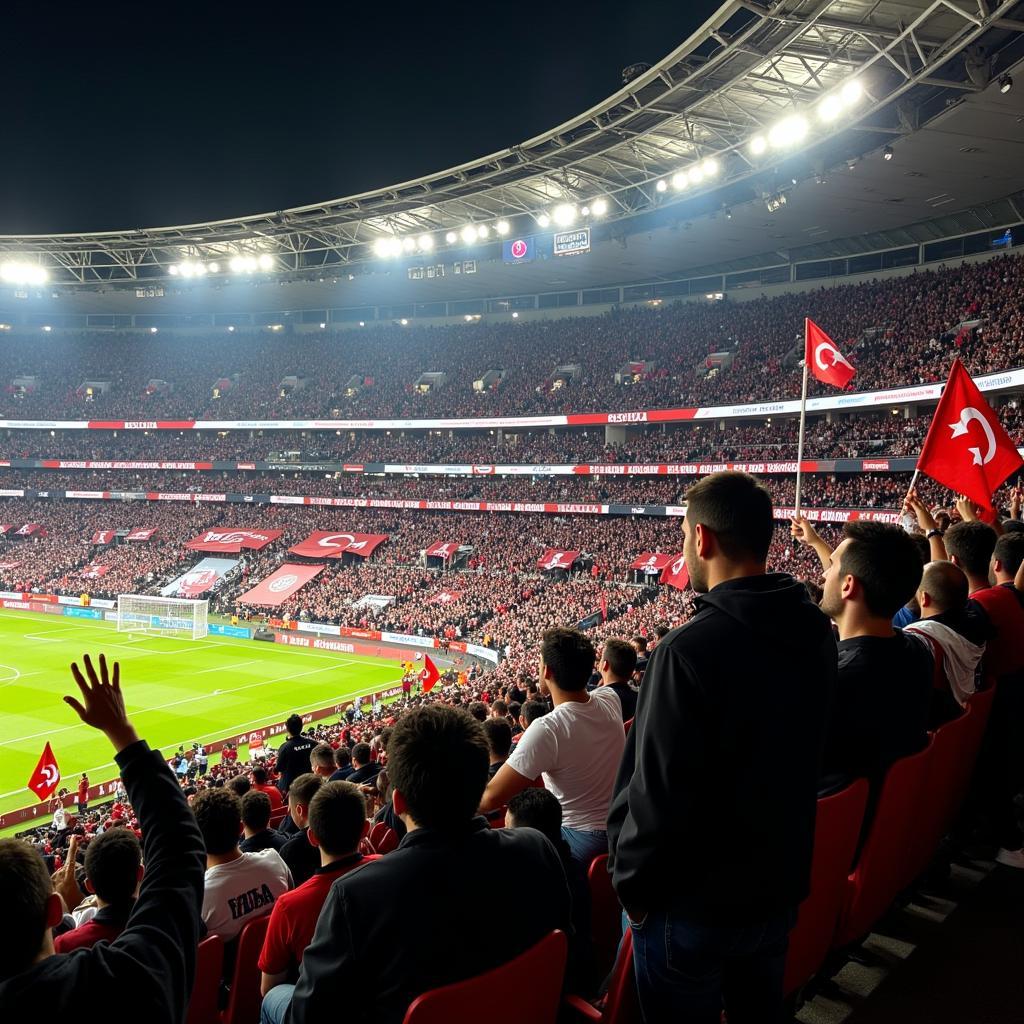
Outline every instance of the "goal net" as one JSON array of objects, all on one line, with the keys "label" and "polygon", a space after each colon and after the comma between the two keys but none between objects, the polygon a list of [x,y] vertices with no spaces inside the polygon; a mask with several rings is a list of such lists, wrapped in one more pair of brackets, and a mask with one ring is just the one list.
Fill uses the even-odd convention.
[{"label": "goal net", "polygon": [[198,639],[206,636],[208,632],[207,619],[208,601],[155,596],[121,594],[118,598],[117,613],[117,632],[138,632],[161,635],[182,636]]}]

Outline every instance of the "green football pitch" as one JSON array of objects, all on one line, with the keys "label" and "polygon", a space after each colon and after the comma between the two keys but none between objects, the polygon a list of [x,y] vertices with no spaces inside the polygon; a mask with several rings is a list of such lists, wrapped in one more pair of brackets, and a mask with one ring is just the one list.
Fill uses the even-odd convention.
[{"label": "green football pitch", "polygon": [[93,785],[116,777],[111,748],[105,737],[81,723],[61,697],[78,692],[68,668],[86,652],[95,659],[100,652],[120,663],[122,688],[128,711],[140,736],[167,754],[192,741],[213,741],[281,720],[290,713],[310,711],[389,685],[401,676],[396,661],[214,636],[199,640],[152,635],[118,633],[112,623],[8,611],[0,613],[0,813],[37,801],[26,785],[46,742],[50,742],[62,774],[62,785],[75,792],[79,774],[86,770]]}]

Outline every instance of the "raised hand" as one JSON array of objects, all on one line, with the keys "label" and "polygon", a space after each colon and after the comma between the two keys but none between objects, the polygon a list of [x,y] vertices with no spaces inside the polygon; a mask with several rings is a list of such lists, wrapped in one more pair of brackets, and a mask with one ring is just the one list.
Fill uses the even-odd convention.
[{"label": "raised hand", "polygon": [[84,895],[78,885],[76,876],[77,858],[79,839],[78,835],[71,835],[65,861],[61,868],[54,872],[52,879],[54,890],[64,901],[67,911],[72,911],[83,901]]},{"label": "raised hand", "polygon": [[105,655],[99,654],[100,671],[98,676],[88,653],[83,658],[85,673],[84,677],[77,663],[72,663],[71,672],[82,698],[82,702],[71,696],[64,696],[64,702],[74,709],[84,723],[104,733],[118,752],[139,739],[128,718],[120,685],[119,663],[114,663],[112,677],[109,672]]}]

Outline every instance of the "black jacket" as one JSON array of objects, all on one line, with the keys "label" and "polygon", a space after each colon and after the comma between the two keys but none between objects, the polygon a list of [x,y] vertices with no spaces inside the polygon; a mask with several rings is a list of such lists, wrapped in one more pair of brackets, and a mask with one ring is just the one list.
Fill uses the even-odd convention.
[{"label": "black jacket", "polygon": [[377,762],[371,761],[361,767],[354,769],[345,781],[358,785],[368,784],[374,781],[382,769],[382,765]]},{"label": "black jacket", "polygon": [[239,848],[243,853],[258,852],[269,848],[280,852],[282,847],[288,842],[289,837],[274,829],[269,827],[251,837],[242,839],[239,844]]},{"label": "black jacket", "polygon": [[80,1018],[85,1007],[123,1006],[148,1024],[179,1024],[183,1021],[194,978],[204,880],[205,853],[202,839],[179,784],[159,754],[140,741],[122,750],[115,758],[143,832],[143,855],[146,869],[138,897],[124,930],[115,941],[44,959],[14,977],[0,981],[0,1021],[25,1020],[32,1007],[46,1007],[46,1012],[65,1020]]},{"label": "black jacket", "polygon": [[697,600],[693,617],[658,643],[647,668],[609,812],[609,841],[614,884],[623,905],[635,915],[652,910],[668,910],[696,922],[752,924],[797,906],[808,890],[820,758],[827,712],[836,685],[837,655],[829,619],[808,599],[804,586],[785,573],[728,580]]},{"label": "black jacket", "polygon": [[[319,916],[314,938],[303,956],[299,979],[285,1021],[291,1024],[319,1024],[337,1018],[341,1007],[346,1024],[401,1024],[410,1001],[427,990],[479,974],[514,958],[555,928],[570,932],[570,896],[560,858],[548,840],[534,829],[492,830],[480,816],[452,835],[422,828],[408,833],[397,850],[335,881]],[[481,897],[481,880],[512,877],[530,880],[519,888],[513,912],[496,916],[494,902]]]},{"label": "black jacket", "polygon": [[278,850],[279,854],[291,871],[295,888],[312,877],[321,864],[319,848],[314,846],[308,839],[308,829],[304,828],[286,839],[285,843]]},{"label": "black jacket", "polygon": [[282,744],[277,752],[276,769],[280,776],[278,786],[282,793],[286,795],[291,785],[298,776],[311,771],[310,753],[316,745],[316,741],[306,735],[300,735],[296,737],[291,737]]}]

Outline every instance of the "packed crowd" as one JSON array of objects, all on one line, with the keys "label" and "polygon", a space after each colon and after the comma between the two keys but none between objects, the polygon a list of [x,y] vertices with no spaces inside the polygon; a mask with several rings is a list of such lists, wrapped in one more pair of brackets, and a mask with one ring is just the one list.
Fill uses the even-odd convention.
[{"label": "packed crowd", "polygon": [[[0,398],[0,414],[6,417],[168,418],[394,417],[533,414],[709,405],[799,396],[800,372],[787,361],[809,316],[847,347],[861,389],[944,379],[960,323],[979,318],[982,326],[960,341],[960,352],[972,374],[1004,369],[1018,363],[1024,337],[1020,300],[1024,286],[1024,261],[1009,255],[976,264],[745,302],[690,302],[650,308],[621,308],[603,316],[434,327],[375,325],[356,330],[305,335],[282,345],[280,334],[228,334],[169,338],[164,335],[16,335],[4,339],[11,377],[37,377],[39,387],[23,395],[8,386]],[[615,384],[615,376],[631,361],[644,361],[655,367],[638,383]],[[704,359],[712,352],[729,352],[735,357],[729,369],[707,373]],[[427,371],[447,374],[445,385],[421,394],[416,381]],[[506,372],[495,389],[476,392],[472,384],[492,369]],[[576,377],[552,386],[557,368],[578,366]],[[237,375],[237,383],[214,399],[217,383]],[[109,390],[87,394],[86,383],[109,382]],[[370,383],[346,395],[351,377]],[[290,376],[302,380],[298,387],[285,383]]]}]

